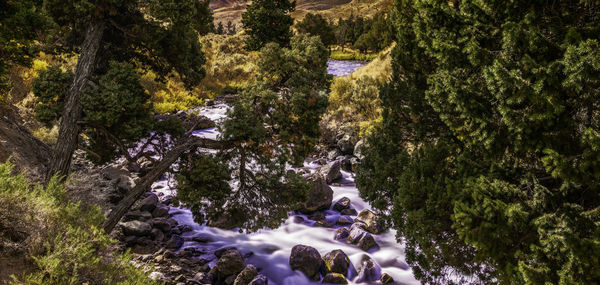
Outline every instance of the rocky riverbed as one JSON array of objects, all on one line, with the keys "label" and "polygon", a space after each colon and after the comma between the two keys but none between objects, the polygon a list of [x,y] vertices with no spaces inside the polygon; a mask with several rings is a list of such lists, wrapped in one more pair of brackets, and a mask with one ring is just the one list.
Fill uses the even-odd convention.
[{"label": "rocky riverbed", "polygon": [[[395,231],[384,228],[378,216],[371,211],[370,205],[359,197],[352,171],[362,157],[361,151],[362,141],[358,141],[349,134],[341,132],[327,145],[322,145],[318,154],[307,159],[303,167],[294,169],[312,183],[310,198],[301,209],[291,212],[289,217],[278,229],[265,229],[248,234],[235,229],[223,229],[214,226],[227,228],[226,224],[212,222],[207,225],[196,224],[189,209],[171,206],[171,198],[176,195],[176,183],[167,175],[154,184],[144,199],[138,202],[121,222],[117,236],[125,247],[132,249],[140,266],[152,267],[151,278],[170,284],[314,284],[320,283],[341,284],[418,284],[405,261],[403,247],[395,241]],[[212,120],[218,125],[226,116],[226,97],[198,110],[200,114]],[[115,170],[107,172],[119,190],[131,187],[132,180]],[[219,135],[217,127],[194,131],[195,136],[218,139]],[[360,66],[348,65],[339,70],[354,70]],[[117,191],[110,200],[118,201],[121,195]]]}]

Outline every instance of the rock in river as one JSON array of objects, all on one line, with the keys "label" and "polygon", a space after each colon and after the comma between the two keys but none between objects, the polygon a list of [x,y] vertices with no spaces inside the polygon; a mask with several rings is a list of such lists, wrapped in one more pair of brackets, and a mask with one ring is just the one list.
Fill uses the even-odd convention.
[{"label": "rock in river", "polygon": [[338,273],[346,276],[350,265],[350,261],[348,257],[342,250],[337,249],[328,253],[323,257],[325,268],[327,273]]},{"label": "rock in river", "polygon": [[320,172],[325,178],[327,184],[330,184],[336,180],[341,179],[342,177],[341,168],[341,164],[339,160],[335,160],[321,167]]},{"label": "rock in river", "polygon": [[292,270],[298,270],[302,272],[309,278],[315,280],[320,280],[320,269],[323,262],[319,253],[315,248],[309,246],[301,245],[297,245],[292,248],[289,263]]},{"label": "rock in river", "polygon": [[327,184],[324,178],[320,174],[316,174],[309,177],[308,180],[311,184],[311,189],[309,193],[309,197],[308,201],[304,203],[300,211],[304,213],[312,213],[321,210],[327,210],[331,205],[333,197],[333,190]]},{"label": "rock in river", "polygon": [[367,209],[363,209],[358,215],[355,219],[356,222],[361,222],[365,224],[366,226],[366,230],[371,233],[374,234],[378,234],[382,232],[383,230],[379,216]]}]

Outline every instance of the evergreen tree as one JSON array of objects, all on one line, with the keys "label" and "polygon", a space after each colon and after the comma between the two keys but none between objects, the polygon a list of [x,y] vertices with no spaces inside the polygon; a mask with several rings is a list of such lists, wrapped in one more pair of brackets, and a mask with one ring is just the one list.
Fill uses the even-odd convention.
[{"label": "evergreen tree", "polygon": [[319,36],[321,40],[325,46],[329,46],[335,43],[335,36],[332,25],[328,22],[325,18],[318,14],[308,13],[304,18],[304,19],[296,24],[296,27],[299,33],[304,33],[309,34],[315,36]]},{"label": "evergreen tree", "polygon": [[[223,139],[233,146],[222,150],[214,156],[200,156],[193,154],[182,166],[182,171],[178,177],[178,199],[190,207],[199,222],[226,217],[233,227],[255,230],[266,226],[275,228],[287,217],[288,213],[307,199],[308,185],[300,175],[288,170],[289,165],[301,165],[308,153],[312,151],[319,138],[318,123],[327,106],[326,92],[331,78],[327,73],[328,50],[318,38],[301,35],[292,38],[290,48],[283,48],[272,42],[261,49],[256,82],[245,90],[234,104],[223,127]],[[235,181],[231,187],[228,181]]]},{"label": "evergreen tree", "polygon": [[[157,1],[96,1],[92,2],[80,0],[65,1],[47,0],[44,6],[56,25],[52,50],[60,52],[79,52],[78,64],[74,72],[74,80],[65,93],[59,135],[49,170],[48,177],[56,173],[68,174],[72,154],[78,146],[83,106],[81,100],[86,91],[100,82],[105,74],[115,67],[111,62],[136,63],[140,68],[153,70],[162,78],[175,71],[189,89],[198,84],[205,74],[202,66],[205,61],[198,40],[198,33],[209,32],[212,19],[207,1],[185,0]],[[125,76],[132,83],[118,82],[131,91],[135,84],[139,84],[134,77]],[[122,153],[127,151],[122,147],[118,151]],[[128,94],[142,95],[139,91]],[[108,150],[101,153],[116,153]]]},{"label": "evergreen tree", "polygon": [[26,66],[30,65],[33,58],[40,47],[36,44],[36,40],[42,40],[41,36],[49,27],[50,23],[46,16],[42,13],[42,1],[38,0],[9,1],[2,0],[0,2],[0,104],[6,101],[8,93],[11,87],[7,74],[9,69],[13,66],[18,65]]},{"label": "evergreen tree", "polygon": [[290,39],[292,35],[290,28],[293,23],[293,18],[288,14],[295,10],[296,2],[287,0],[255,0],[249,5],[242,16],[242,22],[245,32],[249,36],[246,40],[246,49],[255,51],[260,49],[270,42],[275,42],[281,46],[288,47],[290,43]]},{"label": "evergreen tree", "polygon": [[600,72],[599,25],[600,7],[595,1],[512,1],[422,1],[398,0],[395,5],[394,22],[398,46],[393,53],[394,81],[380,94],[385,108],[383,125],[378,136],[370,139],[366,158],[360,167],[357,180],[361,195],[383,212],[392,207],[390,220],[407,246],[407,259],[417,278],[429,283],[449,284],[478,283],[591,284],[600,278],[600,264],[595,253],[600,251],[600,207],[599,136],[598,81]]},{"label": "evergreen tree", "polygon": [[224,29],[223,23],[221,22],[220,21],[216,29],[216,34],[223,35],[225,30]]}]

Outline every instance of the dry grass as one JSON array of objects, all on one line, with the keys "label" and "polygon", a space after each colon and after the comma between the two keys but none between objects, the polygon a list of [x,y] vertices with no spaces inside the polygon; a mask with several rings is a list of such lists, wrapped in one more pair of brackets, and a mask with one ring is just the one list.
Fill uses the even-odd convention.
[{"label": "dry grass", "polygon": [[364,137],[374,130],[376,125],[381,123],[381,115],[382,109],[379,97],[380,88],[391,79],[392,70],[391,63],[391,52],[394,46],[392,46],[382,52],[372,61],[367,65],[359,69],[349,76],[343,77],[336,77],[332,84],[328,109],[322,120],[320,127],[324,137],[335,136],[334,132],[340,129],[351,130],[352,133],[357,133]]},{"label": "dry grass", "polygon": [[[307,13],[318,13],[330,20],[334,21],[340,18],[347,18],[352,15],[366,17],[370,17],[381,11],[390,11],[394,0],[296,0],[297,9],[291,15],[297,20],[301,20]],[[219,0],[210,2],[213,9],[214,23],[217,24],[221,22],[224,24],[230,21],[238,27],[238,30],[241,30],[241,16],[245,10],[246,6],[245,1],[241,0]]]}]

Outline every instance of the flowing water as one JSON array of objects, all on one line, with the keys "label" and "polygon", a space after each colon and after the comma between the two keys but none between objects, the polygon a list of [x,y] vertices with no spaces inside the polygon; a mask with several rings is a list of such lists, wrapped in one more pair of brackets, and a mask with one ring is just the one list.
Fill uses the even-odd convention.
[{"label": "flowing water", "polygon": [[[395,231],[391,230],[374,236],[380,248],[366,252],[354,245],[333,239],[337,227],[333,228],[313,227],[314,221],[310,220],[307,216],[293,212],[287,220],[277,229],[265,229],[251,234],[239,233],[239,231],[224,230],[197,224],[189,210],[180,208],[170,208],[174,219],[180,224],[192,227],[193,231],[184,234],[185,242],[181,250],[192,247],[199,251],[207,253],[202,258],[212,259],[211,266],[217,261],[214,256],[214,251],[221,248],[234,247],[241,251],[246,257],[246,262],[255,265],[269,280],[269,284],[283,285],[302,284],[318,284],[305,277],[301,272],[290,270],[289,259],[292,247],[298,244],[308,245],[317,249],[322,256],[335,249],[341,249],[347,254],[352,264],[349,270],[348,280],[350,284],[356,284],[357,279],[357,272],[361,266],[361,262],[366,254],[381,267],[381,273],[387,273],[393,277],[397,284],[420,284],[414,278],[412,272],[406,263],[403,246],[396,242]],[[333,199],[334,203],[343,197],[351,198],[353,208],[359,212],[364,209],[371,209],[370,205],[359,197],[352,173],[343,172],[343,180],[332,187],[334,194]],[[202,108],[200,113],[218,122],[226,117],[227,104],[220,104],[214,106]],[[152,185],[152,191],[162,197],[175,195],[175,186],[165,178]],[[194,135],[213,139],[218,138],[219,134],[216,128],[196,131]],[[340,216],[340,212],[329,210],[324,212],[327,220],[333,224]],[[359,68],[352,62],[341,68],[336,66],[336,70],[347,70]],[[307,162],[304,166],[314,172],[320,166]]]},{"label": "flowing water", "polygon": [[358,69],[366,65],[369,62],[363,61],[348,61],[332,60],[328,60],[328,70],[329,74],[336,76],[347,76],[351,74]]}]

